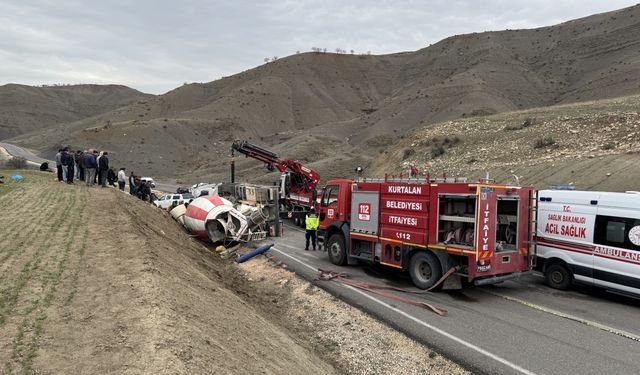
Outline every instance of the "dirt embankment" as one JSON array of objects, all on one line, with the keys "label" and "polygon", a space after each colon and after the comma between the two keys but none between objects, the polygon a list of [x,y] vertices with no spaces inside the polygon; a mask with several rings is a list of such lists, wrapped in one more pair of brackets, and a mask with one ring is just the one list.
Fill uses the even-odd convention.
[{"label": "dirt embankment", "polygon": [[[130,373],[328,374],[337,373],[394,373],[401,367],[404,373],[461,373],[461,369],[423,347],[331,297],[262,259],[257,259],[241,267],[222,260],[201,243],[191,238],[163,212],[114,189],[88,188],[81,185],[71,186],[54,182],[52,175],[25,171],[26,180],[22,183],[3,186],[0,190],[0,305],[0,368],[4,373],[79,374]],[[379,352],[391,353],[392,360],[380,360]]]}]

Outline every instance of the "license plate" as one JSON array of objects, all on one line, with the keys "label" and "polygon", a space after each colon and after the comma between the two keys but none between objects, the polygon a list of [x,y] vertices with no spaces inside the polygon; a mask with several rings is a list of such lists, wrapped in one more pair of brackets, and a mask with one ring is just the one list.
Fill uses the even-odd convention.
[{"label": "license plate", "polygon": [[490,264],[488,265],[478,265],[476,268],[476,272],[486,272],[491,270],[491,266]]}]

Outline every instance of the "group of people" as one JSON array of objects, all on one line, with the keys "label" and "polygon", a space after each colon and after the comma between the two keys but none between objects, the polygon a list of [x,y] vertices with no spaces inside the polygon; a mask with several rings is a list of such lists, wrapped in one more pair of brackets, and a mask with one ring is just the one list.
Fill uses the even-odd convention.
[{"label": "group of people", "polygon": [[[151,186],[149,181],[142,181],[139,176],[135,176],[132,171],[128,178],[129,180],[129,191],[130,195],[135,196],[144,201],[153,202],[154,196],[151,190]],[[118,177],[118,185],[124,187],[124,181],[120,182],[120,178],[121,174],[119,172]],[[121,177],[125,177],[124,171]]]},{"label": "group of people", "polygon": [[[70,184],[74,184],[74,180],[86,182],[86,186],[94,186],[99,184],[101,187],[114,186],[117,182],[119,190],[124,191],[127,181],[129,182],[129,193],[134,196],[146,201],[151,201],[152,195],[150,184],[143,181],[131,171],[129,176],[126,175],[126,168],[123,167],[116,173],[114,168],[109,165],[109,155],[107,151],[98,152],[98,150],[90,149],[73,151],[68,147],[59,150],[55,157],[58,181]],[[48,166],[42,165],[41,169],[48,169]]]},{"label": "group of people", "polygon": [[93,149],[72,151],[67,147],[59,150],[55,157],[58,181],[73,184],[75,180],[84,181],[88,187],[98,184],[105,188],[108,181],[112,186],[114,181],[108,178],[110,174],[115,174],[109,164],[108,152],[99,152]]}]

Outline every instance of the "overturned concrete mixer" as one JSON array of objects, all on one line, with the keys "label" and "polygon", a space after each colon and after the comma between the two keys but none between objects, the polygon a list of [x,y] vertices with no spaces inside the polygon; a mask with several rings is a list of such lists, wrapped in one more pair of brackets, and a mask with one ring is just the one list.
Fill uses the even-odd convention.
[{"label": "overturned concrete mixer", "polygon": [[189,232],[204,240],[210,240],[215,243],[229,241],[247,242],[266,238],[267,232],[264,227],[269,216],[267,210],[263,207],[258,206],[240,205],[236,207],[228,200],[219,196],[208,195],[194,199],[188,206],[180,205],[170,211],[172,217],[185,226]]}]

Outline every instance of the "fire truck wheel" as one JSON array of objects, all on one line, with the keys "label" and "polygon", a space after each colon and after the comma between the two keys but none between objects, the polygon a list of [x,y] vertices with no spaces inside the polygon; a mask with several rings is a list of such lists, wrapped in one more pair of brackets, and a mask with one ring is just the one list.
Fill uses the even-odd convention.
[{"label": "fire truck wheel", "polygon": [[333,234],[329,239],[326,245],[326,249],[330,260],[333,264],[342,266],[346,264],[347,260],[345,242],[343,236],[340,234]]},{"label": "fire truck wheel", "polygon": [[556,263],[548,266],[545,271],[545,277],[547,284],[551,287],[555,289],[562,290],[566,290],[571,286],[572,280],[572,276],[570,272],[566,266],[562,264]]},{"label": "fire truck wheel", "polygon": [[421,289],[428,289],[434,285],[442,276],[442,269],[439,261],[433,254],[426,252],[415,252],[410,260],[409,267],[409,274],[414,284]]}]

